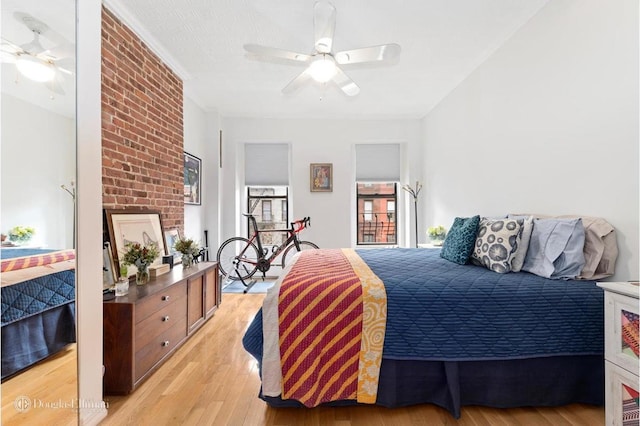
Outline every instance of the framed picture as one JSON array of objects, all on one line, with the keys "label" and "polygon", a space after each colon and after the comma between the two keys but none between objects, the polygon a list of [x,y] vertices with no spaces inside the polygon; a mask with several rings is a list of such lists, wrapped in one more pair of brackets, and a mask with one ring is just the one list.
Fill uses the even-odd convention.
[{"label": "framed picture", "polygon": [[310,188],[311,192],[332,192],[332,183],[333,179],[332,172],[332,163],[310,163]]},{"label": "framed picture", "polygon": [[202,191],[201,186],[201,159],[185,152],[184,155],[184,203],[188,204],[201,205],[201,195]]},{"label": "framed picture", "polygon": [[168,230],[164,231],[165,240],[168,252],[168,253],[174,257],[174,263],[175,261],[179,262],[181,256],[180,252],[176,251],[174,247],[176,241],[180,239],[179,229]]},{"label": "framed picture", "polygon": [[109,242],[103,242],[103,290],[111,287],[114,285],[118,275],[115,270],[115,264],[113,258],[113,254],[111,246]]},{"label": "framed picture", "polygon": [[[120,261],[126,251],[125,245],[128,243],[139,243],[143,245],[148,245],[152,243],[156,243],[158,247],[159,255],[151,265],[162,264],[162,256],[167,254],[166,244],[164,238],[160,212],[151,210],[135,209],[105,209],[105,218],[109,240],[111,244],[115,268],[118,276],[119,274]],[[136,273],[136,267],[130,264],[128,274]]]}]

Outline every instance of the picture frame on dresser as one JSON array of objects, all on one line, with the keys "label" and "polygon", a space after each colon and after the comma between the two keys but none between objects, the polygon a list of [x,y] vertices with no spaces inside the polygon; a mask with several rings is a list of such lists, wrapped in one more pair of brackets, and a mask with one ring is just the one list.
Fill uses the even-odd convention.
[{"label": "picture frame on dresser", "polygon": [[[131,242],[146,245],[156,243],[158,247],[159,255],[151,265],[157,265],[162,263],[162,256],[167,254],[166,242],[164,235],[160,211],[131,208],[126,208],[124,209],[105,209],[104,214],[106,230],[112,249],[115,271],[119,277],[120,262],[126,251],[126,244]],[[129,265],[129,273],[132,274],[136,272],[135,265]]]}]

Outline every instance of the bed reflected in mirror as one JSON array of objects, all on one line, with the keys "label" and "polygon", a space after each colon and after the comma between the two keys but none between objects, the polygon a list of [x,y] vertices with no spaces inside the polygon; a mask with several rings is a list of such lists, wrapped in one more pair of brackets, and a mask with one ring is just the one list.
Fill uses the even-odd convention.
[{"label": "bed reflected in mirror", "polygon": [[75,295],[75,235],[76,173],[75,0],[50,2],[46,0],[3,0],[0,18],[1,101],[0,164],[1,177],[0,208],[2,302],[2,424],[32,424],[40,422],[51,424],[74,424],[78,416]]}]

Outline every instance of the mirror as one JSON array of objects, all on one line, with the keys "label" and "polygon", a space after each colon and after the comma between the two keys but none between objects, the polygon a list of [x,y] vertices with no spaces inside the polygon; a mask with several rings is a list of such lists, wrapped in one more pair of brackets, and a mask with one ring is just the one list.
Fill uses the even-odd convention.
[{"label": "mirror", "polygon": [[[77,422],[77,370],[75,312],[75,234],[76,126],[75,120],[76,100],[75,74],[76,0],[3,0],[1,6],[1,41],[0,166],[1,180],[0,207],[3,271],[1,275],[3,302],[16,301],[15,308],[4,310],[2,318],[2,424],[68,424]],[[25,303],[24,294],[38,294]]]}]

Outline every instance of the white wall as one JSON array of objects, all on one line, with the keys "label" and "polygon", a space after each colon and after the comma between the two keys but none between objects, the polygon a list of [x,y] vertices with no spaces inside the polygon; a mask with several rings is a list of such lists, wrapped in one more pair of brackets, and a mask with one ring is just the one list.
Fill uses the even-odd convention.
[{"label": "white wall", "polygon": [[217,112],[205,111],[195,102],[185,95],[184,100],[184,150],[202,160],[202,182],[201,205],[184,205],[184,235],[197,241],[201,247],[205,246],[204,230],[208,230],[208,235],[210,250],[210,260],[214,260],[218,230],[218,160],[219,120]]},{"label": "white wall", "polygon": [[1,219],[2,217],[1,231],[6,234],[10,228],[19,225],[35,227],[36,232],[30,244],[54,249],[73,248],[73,216],[74,206],[72,197],[60,187],[63,184],[68,187],[76,180],[76,158],[75,120],[42,108],[7,94],[2,94],[1,165],[3,178],[1,187],[2,201]]},{"label": "white wall", "polygon": [[[404,183],[422,179],[418,169],[421,156],[420,131],[420,120],[363,121],[357,120],[250,119],[236,118],[223,118],[223,168],[221,196],[221,213],[222,227],[220,235],[221,241],[232,236],[246,234],[246,222],[240,217],[246,196],[244,189],[244,143],[277,142],[289,143],[291,147],[290,182],[290,219],[312,216],[311,227],[302,234],[302,239],[314,242],[323,248],[353,247],[355,239],[355,178],[353,145],[357,143],[401,143],[405,145],[405,156],[407,163],[402,165]],[[310,163],[333,163],[333,192],[310,192]],[[399,210],[403,206],[406,214],[408,210],[404,192],[399,189]],[[399,239],[400,244],[412,244],[404,232]],[[408,220],[399,212],[400,226]]]},{"label": "white wall", "polygon": [[639,238],[638,65],[638,1],[558,0],[548,3],[544,8],[425,118],[422,131],[426,142],[424,165],[427,184],[425,219],[427,224],[442,224],[448,227],[455,216],[504,214],[511,212],[528,212],[546,214],[580,214],[604,217],[616,228],[620,253],[614,280],[638,279]]}]

